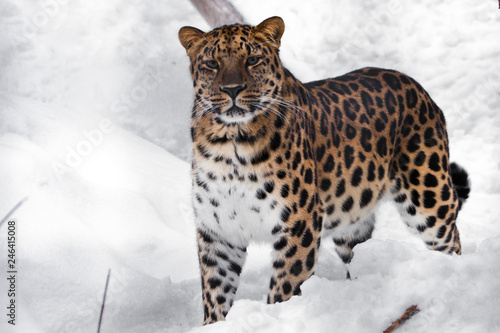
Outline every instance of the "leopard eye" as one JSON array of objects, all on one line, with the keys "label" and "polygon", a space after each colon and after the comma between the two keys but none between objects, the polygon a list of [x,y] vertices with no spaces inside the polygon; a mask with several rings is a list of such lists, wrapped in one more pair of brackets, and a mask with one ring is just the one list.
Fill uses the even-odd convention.
[{"label": "leopard eye", "polygon": [[252,66],[258,63],[260,59],[260,58],[256,56],[252,56],[247,59],[246,64],[248,66]]},{"label": "leopard eye", "polygon": [[218,65],[217,61],[213,60],[209,60],[204,63],[208,68],[213,69],[218,69],[219,66]]}]

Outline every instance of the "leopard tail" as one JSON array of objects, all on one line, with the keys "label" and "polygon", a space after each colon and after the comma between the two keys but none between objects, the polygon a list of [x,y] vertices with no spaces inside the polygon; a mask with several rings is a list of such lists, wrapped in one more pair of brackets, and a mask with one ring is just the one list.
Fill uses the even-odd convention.
[{"label": "leopard tail", "polygon": [[469,176],[466,170],[461,166],[456,163],[452,162],[450,165],[450,172],[453,184],[457,193],[459,200],[459,211],[462,206],[469,196],[471,188],[471,184]]}]

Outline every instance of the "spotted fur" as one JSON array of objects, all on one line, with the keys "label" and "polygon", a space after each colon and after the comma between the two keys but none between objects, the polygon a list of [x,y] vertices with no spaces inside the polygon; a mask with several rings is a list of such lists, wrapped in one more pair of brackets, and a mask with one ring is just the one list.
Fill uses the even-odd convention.
[{"label": "spotted fur", "polygon": [[278,54],[284,24],[281,18],[273,17],[254,27],[246,25],[225,26],[207,33],[191,27],[181,28],[179,37],[190,58],[194,92],[191,128],[193,147],[192,175],[193,179],[193,203],[197,226],[205,324],[222,320],[230,309],[236,292],[248,245],[252,241],[270,241],[274,246],[273,262],[274,272],[270,282],[269,303],[285,301],[293,295],[300,295],[300,285],[313,274],[321,237],[330,238],[335,244],[339,255],[346,264],[353,258],[353,246],[370,238],[375,224],[374,208],[382,197],[388,196],[394,199],[406,224],[422,238],[430,249],[448,253],[461,253],[460,238],[455,223],[458,212],[470,189],[467,173],[455,164],[450,167],[447,136],[443,114],[424,89],[413,79],[399,72],[375,68],[360,69],[336,78],[306,83],[302,83],[283,67]]}]

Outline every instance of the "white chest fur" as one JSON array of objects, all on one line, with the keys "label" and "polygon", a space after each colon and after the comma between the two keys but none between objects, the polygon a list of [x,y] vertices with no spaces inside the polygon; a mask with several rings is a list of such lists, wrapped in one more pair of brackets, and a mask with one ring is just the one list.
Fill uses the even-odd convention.
[{"label": "white chest fur", "polygon": [[262,175],[246,171],[236,163],[226,164],[225,161],[218,163],[208,162],[198,168],[194,173],[195,182],[193,192],[193,200],[196,216],[196,220],[198,227],[211,230],[237,246],[246,246],[251,241],[274,241],[273,230],[279,229],[281,224],[280,215],[283,205],[278,195],[279,191],[271,180],[264,181]]}]

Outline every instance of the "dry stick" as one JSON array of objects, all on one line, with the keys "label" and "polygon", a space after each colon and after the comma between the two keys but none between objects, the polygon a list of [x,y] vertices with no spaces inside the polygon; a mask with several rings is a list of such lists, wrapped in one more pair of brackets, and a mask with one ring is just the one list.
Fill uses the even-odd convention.
[{"label": "dry stick", "polygon": [[224,25],[238,23],[244,23],[244,18],[228,0],[191,0],[191,2],[196,8],[204,18],[210,26],[210,27],[215,28]]},{"label": "dry stick", "polygon": [[409,319],[415,314],[421,310],[419,308],[418,310],[418,305],[414,305],[408,308],[407,308],[403,315],[397,320],[392,323],[390,327],[386,329],[383,333],[390,333],[397,329],[399,326]]},{"label": "dry stick", "polygon": [[101,326],[104,310],[106,298],[109,281],[110,275],[111,270],[109,268],[108,271],[105,287],[102,304],[101,309],[100,316],[99,320],[97,333],[100,333]]},{"label": "dry stick", "polygon": [[0,227],[7,221],[14,212],[22,206],[22,204],[28,200],[28,197],[26,196],[13,207],[0,222]]}]

